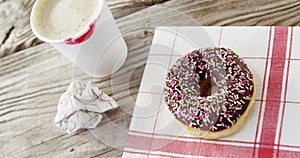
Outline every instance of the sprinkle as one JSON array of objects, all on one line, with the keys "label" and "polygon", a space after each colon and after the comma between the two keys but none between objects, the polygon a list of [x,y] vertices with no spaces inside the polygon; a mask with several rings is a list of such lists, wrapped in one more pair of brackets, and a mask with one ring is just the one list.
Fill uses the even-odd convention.
[{"label": "sprinkle", "polygon": [[233,125],[233,121],[229,118],[226,119]]},{"label": "sprinkle", "polygon": [[[227,128],[231,128],[237,120],[237,118],[232,116],[241,116],[245,110],[246,101],[251,99],[254,86],[252,80],[253,76],[242,59],[237,59],[238,57],[234,52],[229,49],[223,48],[207,48],[205,49],[195,50],[177,61],[175,65],[171,68],[166,79],[165,90],[165,100],[170,110],[178,120],[187,125],[199,129],[204,129],[212,131],[219,131]],[[200,97],[200,84],[203,80],[211,78],[218,88],[214,95],[205,97]],[[214,120],[212,116],[219,118]]]}]

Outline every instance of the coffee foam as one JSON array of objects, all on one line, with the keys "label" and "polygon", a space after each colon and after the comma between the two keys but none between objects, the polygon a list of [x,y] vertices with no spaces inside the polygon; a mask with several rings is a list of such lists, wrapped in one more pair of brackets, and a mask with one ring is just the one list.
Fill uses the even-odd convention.
[{"label": "coffee foam", "polygon": [[34,30],[35,28],[36,33],[43,37],[47,39],[54,40],[64,40],[75,36],[82,32],[86,28],[96,19],[102,6],[101,5],[100,0],[38,0],[36,3],[32,13],[32,26]]}]

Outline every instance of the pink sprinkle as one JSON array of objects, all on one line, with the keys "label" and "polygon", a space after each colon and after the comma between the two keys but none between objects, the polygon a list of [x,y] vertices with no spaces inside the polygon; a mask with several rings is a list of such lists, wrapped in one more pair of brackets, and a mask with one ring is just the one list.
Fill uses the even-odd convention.
[{"label": "pink sprinkle", "polygon": [[248,82],[246,80],[242,80],[242,84],[244,85]]},{"label": "pink sprinkle", "polygon": [[232,100],[236,100],[235,99],[232,95],[230,96]]},{"label": "pink sprinkle", "polygon": [[177,81],[173,79],[171,81],[171,85],[176,85]]},{"label": "pink sprinkle", "polygon": [[195,74],[193,73],[191,78],[190,81],[191,81],[195,78]]}]

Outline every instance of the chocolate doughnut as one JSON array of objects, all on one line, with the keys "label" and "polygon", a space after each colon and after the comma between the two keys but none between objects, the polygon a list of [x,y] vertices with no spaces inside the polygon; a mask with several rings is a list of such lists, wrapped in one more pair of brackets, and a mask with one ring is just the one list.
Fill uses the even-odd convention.
[{"label": "chocolate doughnut", "polygon": [[247,66],[248,65],[231,50],[226,48],[206,48],[193,51],[178,60],[169,71],[166,79],[165,90],[165,101],[168,108],[178,121],[187,128],[187,132],[193,135],[207,139],[216,139],[222,137],[231,135],[242,127],[246,120],[249,112],[254,102],[255,90],[255,85],[253,75]]}]

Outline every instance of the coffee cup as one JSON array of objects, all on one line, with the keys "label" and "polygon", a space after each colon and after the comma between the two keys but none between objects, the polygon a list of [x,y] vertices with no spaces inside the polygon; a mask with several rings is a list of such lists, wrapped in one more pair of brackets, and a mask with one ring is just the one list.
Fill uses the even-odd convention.
[{"label": "coffee cup", "polygon": [[122,67],[127,57],[127,46],[111,13],[105,1],[103,0],[38,0],[34,3],[31,15],[30,22],[33,33],[41,40],[50,44],[90,76],[100,78],[108,76],[112,74]]}]

